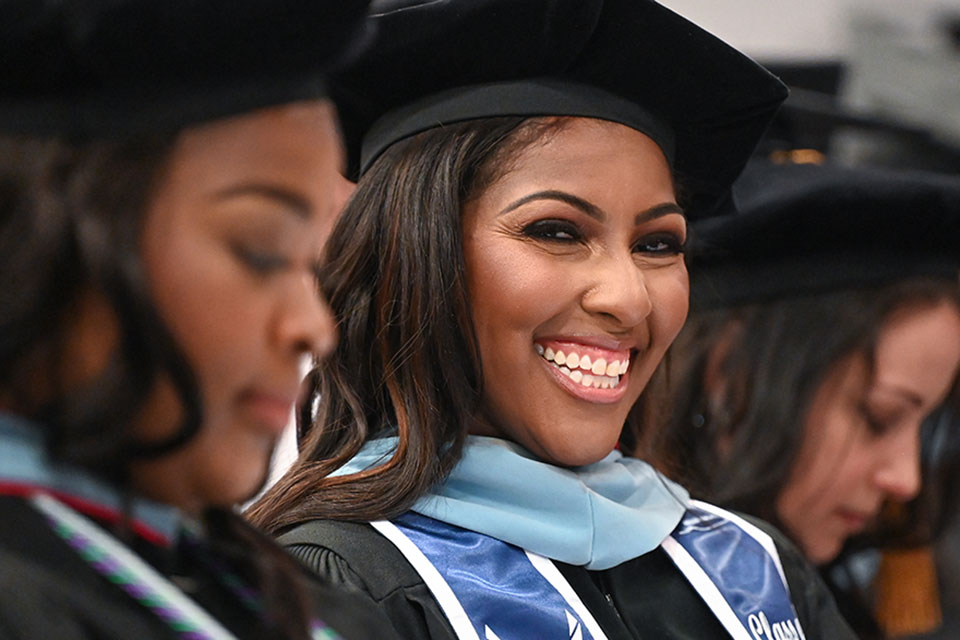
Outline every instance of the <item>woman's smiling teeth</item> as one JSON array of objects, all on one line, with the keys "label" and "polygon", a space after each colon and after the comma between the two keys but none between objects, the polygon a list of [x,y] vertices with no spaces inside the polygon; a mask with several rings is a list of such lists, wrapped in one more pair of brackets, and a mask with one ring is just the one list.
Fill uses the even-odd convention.
[{"label": "woman's smiling teeth", "polygon": [[537,353],[557,368],[574,382],[578,383],[585,387],[608,389],[616,388],[620,381],[620,375],[626,372],[629,366],[629,357],[608,362],[605,358],[601,357],[592,360],[588,354],[581,355],[572,349],[562,350],[535,344]]}]

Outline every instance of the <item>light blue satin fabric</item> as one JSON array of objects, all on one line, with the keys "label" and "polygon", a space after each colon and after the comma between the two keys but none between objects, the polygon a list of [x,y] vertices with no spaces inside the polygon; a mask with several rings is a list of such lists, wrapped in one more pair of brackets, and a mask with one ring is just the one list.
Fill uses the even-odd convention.
[{"label": "light blue satin fabric", "polygon": [[116,489],[81,469],[52,461],[45,450],[39,426],[14,415],[0,412],[0,483],[22,484],[50,490],[56,493],[72,496],[116,512],[127,511],[132,519],[143,523],[167,540],[172,541],[185,522],[179,511],[174,507],[142,498],[126,498]]},{"label": "light blue satin fabric", "polygon": [[[508,542],[552,559],[594,570],[606,569],[654,550],[678,525],[688,505],[689,496],[685,489],[665,478],[645,462],[613,452],[597,463],[577,468],[563,468],[542,462],[517,444],[496,438],[469,436],[463,457],[446,481],[418,501],[413,508],[415,512]],[[387,438],[369,442],[357,456],[336,473],[341,474],[356,472],[386,462],[396,446],[396,438]]]}]

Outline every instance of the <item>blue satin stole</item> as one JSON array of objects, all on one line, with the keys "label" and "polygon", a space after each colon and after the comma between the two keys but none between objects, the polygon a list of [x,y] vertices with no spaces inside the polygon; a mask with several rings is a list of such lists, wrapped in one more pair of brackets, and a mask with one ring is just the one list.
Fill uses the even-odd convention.
[{"label": "blue satin stole", "polygon": [[662,546],[677,566],[735,640],[803,640],[804,634],[791,600],[777,551],[772,539],[764,532],[736,515],[706,503],[692,500],[680,524]]},{"label": "blue satin stole", "polygon": [[502,541],[409,511],[391,522],[371,523],[395,544],[421,575],[461,640],[525,640],[530,638],[588,640],[607,640],[598,625],[569,585],[550,560]]},{"label": "blue satin stole", "polygon": [[[371,523],[401,551],[428,586],[460,640],[517,640],[531,638],[606,640],[604,633],[572,588],[549,559],[483,534],[464,529],[411,511],[390,522],[382,521]],[[803,640],[804,634],[791,601],[775,545],[767,534],[735,515],[707,504],[692,501],[682,521],[661,545],[734,640]]]}]

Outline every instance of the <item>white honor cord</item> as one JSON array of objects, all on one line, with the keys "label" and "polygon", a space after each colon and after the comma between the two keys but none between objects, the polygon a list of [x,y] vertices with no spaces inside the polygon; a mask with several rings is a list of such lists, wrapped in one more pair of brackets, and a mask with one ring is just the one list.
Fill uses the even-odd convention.
[{"label": "white honor cord", "polygon": [[98,547],[145,586],[149,587],[161,599],[163,609],[176,611],[180,617],[213,640],[238,640],[235,636],[167,579],[126,547],[95,524],[47,494],[38,493],[30,498],[35,507],[54,520],[89,540],[92,546]]}]

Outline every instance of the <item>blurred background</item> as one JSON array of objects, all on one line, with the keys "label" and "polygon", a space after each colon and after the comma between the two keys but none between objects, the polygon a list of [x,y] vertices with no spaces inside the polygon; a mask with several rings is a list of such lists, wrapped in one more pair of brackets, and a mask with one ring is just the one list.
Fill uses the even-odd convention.
[{"label": "blurred background", "polygon": [[[735,3],[712,0],[659,0],[756,59],[782,78],[793,91],[769,132],[756,160],[778,163],[825,163],[925,170],[960,175],[960,0],[739,0]],[[937,629],[914,635],[893,635],[926,640],[960,638],[960,523],[953,519],[934,550],[942,616]],[[925,454],[941,464],[960,465],[960,451],[945,451],[933,441],[924,442]],[[956,413],[942,412],[928,422],[950,420],[949,430],[960,430],[960,420]],[[960,500],[957,482],[943,488],[946,500]],[[876,558],[864,557],[866,575],[876,573]]]},{"label": "blurred background", "polygon": [[868,164],[960,173],[960,0],[739,0],[735,3],[712,0],[661,0],[665,4],[773,69],[794,91],[769,135],[763,153],[782,159],[805,161],[818,158],[817,153],[828,154],[831,161],[847,164]]}]

